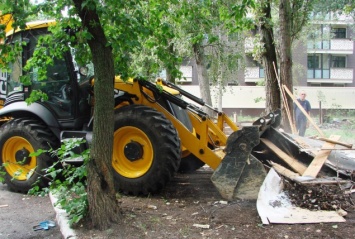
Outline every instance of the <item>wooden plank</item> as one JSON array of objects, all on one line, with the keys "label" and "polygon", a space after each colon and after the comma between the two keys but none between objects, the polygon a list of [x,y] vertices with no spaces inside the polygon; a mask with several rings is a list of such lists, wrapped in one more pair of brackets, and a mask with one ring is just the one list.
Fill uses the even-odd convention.
[{"label": "wooden plank", "polygon": [[[299,150],[301,151],[307,148],[311,148],[310,147],[307,143],[304,142],[303,138],[299,137],[295,137],[297,138],[293,139],[297,142],[301,149]],[[318,154],[319,153],[315,150],[308,150],[311,152],[312,156],[314,156]]]},{"label": "wooden plank", "polygon": [[351,182],[348,180],[344,180],[339,178],[335,179],[320,178],[316,178],[311,180],[305,181],[303,181],[300,183],[309,185],[312,184],[345,184]]},{"label": "wooden plank", "polygon": [[279,164],[275,163],[271,161],[270,163],[276,172],[280,174],[293,181],[297,181],[297,178],[301,176],[299,174],[292,171],[286,168]]},{"label": "wooden plank", "polygon": [[316,139],[321,140],[326,142],[330,142],[331,143],[340,145],[350,149],[353,147],[353,144],[349,144],[341,142],[334,140],[329,139],[321,137],[317,137]]},{"label": "wooden plank", "polygon": [[281,97],[284,103],[284,105],[289,122],[291,128],[292,134],[297,134],[297,130],[293,119],[291,116],[291,114],[290,110],[288,106],[287,99],[284,89],[281,86],[281,82],[278,73],[276,69],[275,62],[273,62],[274,69],[278,84],[279,87],[281,91]]},{"label": "wooden plank", "polygon": [[270,141],[264,138],[259,139],[269,148],[281,159],[288,164],[291,168],[297,172],[297,173],[302,174],[304,173],[307,167],[300,162],[296,159],[288,155],[280,149]]},{"label": "wooden plank", "polygon": [[[323,165],[331,152],[332,151],[328,149],[330,148],[334,148],[335,146],[336,145],[330,142],[323,143],[322,150],[318,152],[318,153],[312,161],[310,165],[308,166],[306,170],[302,175],[303,176],[308,176],[313,177],[315,178],[318,174]],[[340,136],[336,135],[331,135],[329,139],[335,141],[339,140],[340,138]],[[328,150],[323,150],[323,149],[327,149]]]},{"label": "wooden plank", "polygon": [[273,162],[270,162],[270,163],[276,172],[281,175],[293,181],[297,182],[301,184],[313,185],[318,184],[328,184],[326,185],[333,184],[343,184],[351,182],[348,180],[343,180],[339,178],[318,178],[310,179],[306,177],[300,176],[299,174],[292,171],[284,167],[283,166]]},{"label": "wooden plank", "polygon": [[[321,150],[325,150],[340,151],[355,151],[355,148],[350,148],[352,149],[348,148],[301,148],[300,150],[301,152],[305,152],[310,151],[311,153],[320,151]],[[315,156],[317,154],[319,154],[317,153],[315,154],[313,155]]]}]

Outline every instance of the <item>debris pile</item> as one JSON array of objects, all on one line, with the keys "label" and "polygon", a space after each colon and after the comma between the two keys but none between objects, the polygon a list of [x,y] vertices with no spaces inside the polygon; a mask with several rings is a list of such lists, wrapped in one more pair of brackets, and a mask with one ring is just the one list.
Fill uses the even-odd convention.
[{"label": "debris pile", "polygon": [[305,223],[344,222],[347,212],[355,211],[355,186],[354,182],[355,162],[355,154],[352,153],[353,145],[344,143],[339,141],[340,136],[336,135],[332,135],[328,138],[323,137],[318,137],[314,139],[300,137],[295,135],[291,135],[287,138],[281,136],[277,137],[278,132],[276,130],[267,138],[261,138],[261,142],[257,152],[260,155],[265,155],[263,159],[265,160],[270,168],[269,172],[259,192],[257,207],[259,215],[262,220],[263,224],[276,223],[284,223],[288,224]]},{"label": "debris pile", "polygon": [[293,205],[311,210],[337,210],[342,209],[346,211],[355,211],[355,206],[351,192],[347,189],[341,189],[340,185],[334,184],[320,184],[310,185],[284,180],[284,189],[290,200]]}]

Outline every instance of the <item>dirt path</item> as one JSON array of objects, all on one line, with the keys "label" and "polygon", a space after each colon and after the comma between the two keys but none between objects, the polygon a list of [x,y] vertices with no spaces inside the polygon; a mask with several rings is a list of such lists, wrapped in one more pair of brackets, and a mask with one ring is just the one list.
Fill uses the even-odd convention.
[{"label": "dirt path", "polygon": [[346,217],[347,221],[343,223],[333,223],[294,225],[262,225],[256,207],[256,201],[238,201],[227,203],[220,197],[210,180],[211,171],[207,170],[189,174],[178,174],[165,190],[158,195],[144,198],[123,196],[121,200],[124,217],[124,223],[106,231],[102,232],[82,228],[77,230],[79,238],[129,238],[133,239],[140,238],[164,239],[183,238],[219,238],[223,239],[236,238],[260,239],[275,238],[285,239],[314,238],[327,238],[331,239],[344,238],[354,238],[355,212],[350,212]]}]

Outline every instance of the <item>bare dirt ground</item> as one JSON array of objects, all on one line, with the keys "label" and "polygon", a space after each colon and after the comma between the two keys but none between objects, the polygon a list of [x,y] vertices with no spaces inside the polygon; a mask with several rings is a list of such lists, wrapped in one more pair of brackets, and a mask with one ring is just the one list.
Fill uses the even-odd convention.
[{"label": "bare dirt ground", "polygon": [[[263,225],[256,209],[256,201],[236,201],[226,203],[221,197],[210,180],[213,171],[204,168],[194,173],[188,174],[177,174],[174,178],[160,194],[144,198],[124,196],[120,199],[123,215],[122,223],[106,231],[99,231],[92,229],[92,225],[85,223],[76,229],[80,239],[126,238],[132,239],[139,238],[166,239],[182,238],[203,239],[211,238],[232,239],[237,238],[262,239],[298,239],[302,238],[343,239],[354,238],[355,214],[354,208],[355,198],[355,192],[345,203],[336,198],[325,206],[340,205],[347,205],[343,208],[348,212],[345,223],[285,224],[277,224]],[[355,144],[355,129],[351,127],[345,127],[346,133],[341,130],[341,134],[350,135],[345,140],[349,143]],[[338,134],[337,130],[342,124],[336,124],[337,128],[333,125],[323,125],[322,129],[328,132]],[[313,202],[312,198],[301,198],[302,192],[300,196],[292,199],[297,205],[304,204],[307,200]]]},{"label": "bare dirt ground", "polygon": [[210,180],[212,171],[204,169],[191,174],[178,174],[168,186],[158,195],[143,198],[123,196],[120,201],[122,206],[123,220],[121,224],[117,225],[106,231],[93,230],[90,224],[84,224],[76,230],[80,239],[93,238],[97,239],[110,238],[152,238],[157,239],[172,238],[216,238],[227,239],[231,238],[270,239],[280,238],[284,239],[301,238],[327,238],[331,239],[342,238],[354,238],[355,212],[349,211],[344,223],[299,224],[287,225],[281,224],[275,225],[263,225],[256,209],[256,201],[236,201],[227,203],[222,199]]}]

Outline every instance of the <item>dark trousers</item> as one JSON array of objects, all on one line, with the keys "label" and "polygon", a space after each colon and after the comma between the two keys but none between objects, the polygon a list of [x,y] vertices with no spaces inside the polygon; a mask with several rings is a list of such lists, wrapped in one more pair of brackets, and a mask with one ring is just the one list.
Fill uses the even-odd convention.
[{"label": "dark trousers", "polygon": [[299,136],[304,136],[305,134],[305,133],[307,126],[307,119],[303,120],[296,120],[296,127],[299,134]]}]

